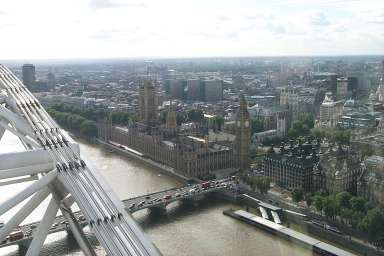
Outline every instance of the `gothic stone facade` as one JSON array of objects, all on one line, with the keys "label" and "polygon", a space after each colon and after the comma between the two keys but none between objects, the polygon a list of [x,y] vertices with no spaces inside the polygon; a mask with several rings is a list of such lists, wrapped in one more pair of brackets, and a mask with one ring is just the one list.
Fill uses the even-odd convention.
[{"label": "gothic stone facade", "polygon": [[313,167],[318,161],[318,156],[316,153],[318,145],[310,143],[300,144],[294,145],[292,142],[290,146],[281,145],[279,152],[275,152],[275,150],[271,148],[268,153],[264,158],[264,166],[263,166],[265,175],[271,178],[272,182],[282,187],[289,188],[287,189],[301,188],[305,191],[311,191],[313,187]]},{"label": "gothic stone facade", "polygon": [[237,162],[232,148],[214,143],[207,143],[200,139],[190,136],[180,136],[177,141],[164,140],[161,132],[152,131],[148,133],[148,129],[141,129],[137,126],[132,126],[128,128],[113,127],[109,124],[105,123],[98,123],[99,138],[106,141],[112,141],[126,146],[142,153],[147,157],[168,166],[189,177],[202,177],[207,175],[212,171],[236,167]]}]

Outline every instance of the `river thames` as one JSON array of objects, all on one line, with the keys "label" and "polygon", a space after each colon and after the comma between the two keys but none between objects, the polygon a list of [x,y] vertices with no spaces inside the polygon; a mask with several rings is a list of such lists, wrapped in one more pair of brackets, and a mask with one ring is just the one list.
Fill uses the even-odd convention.
[{"label": "river thames", "polygon": [[[195,206],[186,205],[176,202],[167,206],[167,213],[163,216],[153,216],[146,210],[138,211],[134,216],[155,244],[164,255],[176,256],[187,255],[220,255],[224,256],[243,255],[260,255],[264,256],[273,255],[295,256],[314,255],[311,251],[303,248],[291,242],[279,238],[239,221],[223,215],[221,211],[231,208],[239,208],[241,207],[224,202],[210,199],[201,201]],[[82,158],[96,166],[120,198],[124,199],[183,185],[174,178],[161,174],[155,169],[135,160],[108,152],[101,147],[79,140]],[[77,246],[75,241],[64,232],[49,235],[41,254],[42,256],[53,255],[82,255]],[[0,203],[26,186],[29,182],[22,184],[0,187]],[[7,134],[0,144],[0,152],[17,150],[16,138]],[[22,224],[39,220],[43,214],[48,200],[34,211]],[[0,255],[15,256],[20,255],[17,245],[0,249]],[[105,255],[102,249],[96,245],[96,251],[98,255]],[[13,212],[0,216],[4,220],[9,219]],[[90,239],[92,243],[97,243],[91,235]]]}]

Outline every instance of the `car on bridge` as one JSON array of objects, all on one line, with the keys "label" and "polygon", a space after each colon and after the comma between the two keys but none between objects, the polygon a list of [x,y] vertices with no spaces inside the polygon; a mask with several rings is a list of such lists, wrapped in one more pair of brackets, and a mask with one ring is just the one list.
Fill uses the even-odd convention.
[{"label": "car on bridge", "polygon": [[168,200],[172,198],[172,195],[168,195],[170,194],[166,195],[162,198],[164,198],[164,200]]},{"label": "car on bridge", "polygon": [[22,233],[21,229],[17,228],[19,229],[14,230],[11,234],[10,232],[9,239],[9,241],[16,241],[22,239],[24,236],[23,231]]}]

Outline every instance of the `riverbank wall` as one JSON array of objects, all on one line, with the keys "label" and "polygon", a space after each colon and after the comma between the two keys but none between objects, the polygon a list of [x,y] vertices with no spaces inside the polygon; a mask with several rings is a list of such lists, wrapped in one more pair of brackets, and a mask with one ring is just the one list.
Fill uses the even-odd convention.
[{"label": "riverbank wall", "polygon": [[143,163],[155,168],[161,173],[175,178],[181,182],[186,183],[191,180],[194,180],[176,172],[173,168],[159,163],[150,159],[131,152],[127,150],[118,147],[109,143],[107,143],[99,139],[95,139],[95,142],[109,149],[113,150],[117,153],[123,156],[133,158],[133,159],[141,161]]}]

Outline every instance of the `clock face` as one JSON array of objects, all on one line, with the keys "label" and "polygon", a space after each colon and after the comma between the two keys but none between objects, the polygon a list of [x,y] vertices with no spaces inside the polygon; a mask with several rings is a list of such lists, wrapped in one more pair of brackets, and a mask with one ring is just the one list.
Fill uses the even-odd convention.
[{"label": "clock face", "polygon": [[249,121],[245,121],[245,127],[249,127]]}]

